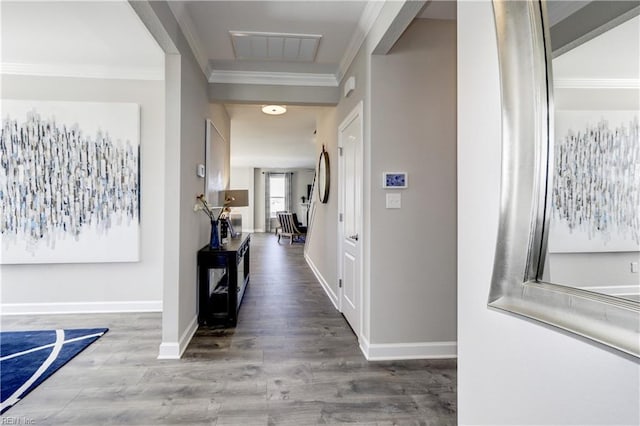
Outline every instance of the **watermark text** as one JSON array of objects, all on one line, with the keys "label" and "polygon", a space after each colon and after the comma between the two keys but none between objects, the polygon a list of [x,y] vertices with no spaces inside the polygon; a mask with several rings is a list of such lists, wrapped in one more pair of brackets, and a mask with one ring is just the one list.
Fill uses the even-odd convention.
[{"label": "watermark text", "polygon": [[28,417],[6,416],[0,416],[0,425],[35,425],[36,423],[34,419]]}]

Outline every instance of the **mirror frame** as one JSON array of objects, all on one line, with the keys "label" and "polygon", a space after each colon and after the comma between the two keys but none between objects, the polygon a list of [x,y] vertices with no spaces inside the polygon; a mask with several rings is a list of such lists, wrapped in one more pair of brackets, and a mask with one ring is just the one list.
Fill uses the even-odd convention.
[{"label": "mirror frame", "polygon": [[491,287],[488,304],[490,308],[514,314],[555,327],[633,356],[640,359],[640,306],[637,302],[555,284],[543,282],[542,275],[547,245],[550,205],[547,193],[552,184],[553,162],[553,97],[550,35],[545,0],[518,1],[492,0],[497,34],[502,106],[502,164],[499,226]]},{"label": "mirror frame", "polygon": [[[318,192],[321,203],[325,204],[328,202],[330,182],[330,166],[328,154],[323,144],[318,164]],[[322,165],[324,165],[324,176],[321,175]]]}]

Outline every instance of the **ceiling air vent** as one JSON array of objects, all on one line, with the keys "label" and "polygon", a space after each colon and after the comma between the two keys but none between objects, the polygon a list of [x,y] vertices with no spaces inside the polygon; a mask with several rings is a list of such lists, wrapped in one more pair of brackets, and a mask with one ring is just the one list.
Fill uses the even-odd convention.
[{"label": "ceiling air vent", "polygon": [[315,59],[321,35],[303,34],[270,33],[230,31],[231,37],[236,59],[243,60],[267,60],[282,61],[313,62]]}]

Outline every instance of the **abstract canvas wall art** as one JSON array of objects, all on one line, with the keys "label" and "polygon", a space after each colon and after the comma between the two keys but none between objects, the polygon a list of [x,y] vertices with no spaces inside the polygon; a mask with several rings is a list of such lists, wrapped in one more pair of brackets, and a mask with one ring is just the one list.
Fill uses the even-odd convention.
[{"label": "abstract canvas wall art", "polygon": [[139,196],[140,192],[139,171],[139,145],[140,113],[138,104],[119,103],[66,102],[2,100],[0,112],[2,126],[0,130],[0,264],[47,263],[128,262],[139,261]]},{"label": "abstract canvas wall art", "polygon": [[562,111],[556,114],[551,227],[548,246],[550,252],[589,252],[640,251],[640,150],[638,113],[634,111]]}]

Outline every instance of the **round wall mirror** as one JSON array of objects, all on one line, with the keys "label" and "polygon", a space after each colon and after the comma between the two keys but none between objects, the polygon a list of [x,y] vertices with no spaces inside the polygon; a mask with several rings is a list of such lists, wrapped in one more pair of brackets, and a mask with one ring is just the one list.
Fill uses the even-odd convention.
[{"label": "round wall mirror", "polygon": [[322,150],[319,158],[318,167],[318,188],[319,198],[322,203],[327,203],[329,195],[330,179],[330,167],[328,154],[325,150],[323,145]]}]

